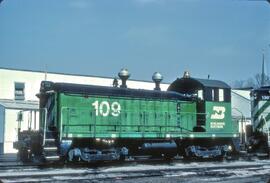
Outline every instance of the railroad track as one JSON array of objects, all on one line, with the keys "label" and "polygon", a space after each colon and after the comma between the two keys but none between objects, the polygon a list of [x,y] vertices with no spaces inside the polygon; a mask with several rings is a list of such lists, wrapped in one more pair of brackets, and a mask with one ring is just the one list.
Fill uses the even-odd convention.
[{"label": "railroad track", "polygon": [[232,176],[236,172],[244,171],[247,175],[251,173],[255,176],[254,172],[258,175],[269,175],[270,180],[270,163],[269,159],[264,161],[244,162],[243,161],[225,162],[194,162],[188,163],[156,164],[143,164],[137,163],[136,165],[132,164],[128,166],[127,165],[117,166],[107,166],[96,168],[78,167],[74,168],[70,167],[54,168],[40,168],[36,167],[31,169],[27,168],[21,169],[0,170],[0,180],[3,182],[40,182],[75,181],[106,181],[145,178],[176,176],[182,176],[184,177],[197,175],[210,176],[217,176],[228,177]]}]

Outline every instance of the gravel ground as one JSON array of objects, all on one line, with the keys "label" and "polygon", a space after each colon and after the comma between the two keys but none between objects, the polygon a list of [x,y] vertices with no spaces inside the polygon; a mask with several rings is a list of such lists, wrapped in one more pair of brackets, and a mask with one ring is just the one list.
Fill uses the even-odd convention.
[{"label": "gravel ground", "polygon": [[0,180],[5,183],[26,182],[62,182],[69,183],[73,182],[88,183],[104,182],[107,183],[131,183],[135,182],[150,183],[160,183],[164,182],[173,183],[179,182],[192,183],[198,182],[203,183],[214,182],[229,183],[233,182],[238,183],[270,183],[270,160],[260,160],[256,161],[251,161],[215,162],[198,162],[182,163],[146,164],[129,164],[114,166],[106,166],[93,168],[89,167],[65,168],[66,167],[58,168],[54,168],[50,167],[41,169],[36,167],[22,167],[17,169],[0,168]]},{"label": "gravel ground", "polygon": [[[180,183],[178,182],[185,183],[199,183],[197,182],[204,183],[213,183],[211,182],[220,183],[270,183],[270,175],[265,175],[263,176],[243,177],[210,177],[206,176],[200,177],[202,176],[186,177],[177,176],[171,177],[156,177],[144,178],[132,179],[120,180],[114,179],[116,180],[102,181],[105,183],[132,183],[136,182],[143,183]],[[98,181],[84,181],[87,182],[100,182]]]}]

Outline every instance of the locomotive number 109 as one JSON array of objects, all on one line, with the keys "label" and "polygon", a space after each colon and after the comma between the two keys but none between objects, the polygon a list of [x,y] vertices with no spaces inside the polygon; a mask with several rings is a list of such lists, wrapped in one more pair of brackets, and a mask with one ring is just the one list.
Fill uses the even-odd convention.
[{"label": "locomotive number 109", "polygon": [[117,102],[112,102],[111,104],[107,101],[101,101],[103,102],[96,101],[92,103],[92,106],[94,106],[96,112],[96,116],[101,116],[106,117],[110,114],[115,117],[118,117],[120,115],[121,109],[121,105]]}]

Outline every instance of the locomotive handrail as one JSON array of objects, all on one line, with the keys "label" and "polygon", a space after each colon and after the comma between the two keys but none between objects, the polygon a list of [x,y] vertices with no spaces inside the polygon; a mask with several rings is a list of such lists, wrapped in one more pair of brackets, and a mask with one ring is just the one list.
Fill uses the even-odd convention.
[{"label": "locomotive handrail", "polygon": [[[138,125],[121,125],[105,124],[95,124],[97,125],[93,124],[69,124],[67,125],[63,125],[64,129],[67,126],[74,126],[72,127],[77,126],[77,127],[80,126],[89,126],[91,130],[91,127],[100,127],[105,126],[114,127],[119,126],[119,128],[124,127],[137,127],[138,129],[142,128],[155,127],[161,129],[157,132],[162,133],[162,128],[177,128],[180,126],[174,125],[146,125],[142,126]],[[166,131],[171,133],[176,132],[174,133],[178,133],[180,132],[176,130],[174,131],[170,131],[166,130]],[[179,128],[186,130],[184,131],[192,132],[192,130],[186,129],[182,127]],[[144,133],[145,132],[145,128],[143,131],[138,130],[138,132]],[[107,132],[110,131],[114,131],[115,133],[115,130],[107,130]],[[124,130],[120,130],[121,134],[123,131]],[[181,131],[181,133],[186,133],[182,131]],[[95,130],[94,133],[95,134],[96,134]],[[152,132],[156,132],[158,131],[154,131]]]},{"label": "locomotive handrail", "polygon": [[[117,130],[121,133],[125,131],[125,128],[137,128],[132,130],[133,132],[137,132],[144,133],[149,130],[154,132],[165,133],[169,132],[170,133],[174,132],[177,133],[185,133],[192,132],[192,129],[183,128],[183,125],[178,123],[175,125],[170,125],[172,119],[177,119],[177,116],[181,117],[185,113],[188,117],[187,122],[193,122],[196,114],[209,115],[208,113],[185,112],[181,111],[176,113],[170,113],[168,110],[163,113],[155,112],[148,112],[146,117],[145,111],[138,112],[131,111],[121,110],[122,115],[119,116],[119,120],[117,124],[109,124],[108,122],[104,124],[96,124],[97,117],[94,115],[95,111],[90,109],[86,107],[61,107],[60,130],[60,140],[62,140],[63,133],[67,133],[66,127],[71,126],[84,127],[88,126],[90,131],[86,133],[92,132],[95,137],[95,133],[101,133],[98,131],[96,131],[98,127],[106,126],[115,128],[111,130],[109,129],[106,131],[118,131],[115,129],[120,128]],[[76,116],[80,116],[81,111],[87,111],[91,112],[92,121],[85,121],[86,124],[69,124],[69,116],[67,119],[62,117],[69,115]],[[131,114],[138,114],[139,118],[138,124],[122,124],[122,117],[127,117],[127,114]],[[158,123],[166,123],[163,125],[148,125],[147,122],[150,115],[160,115],[164,117],[155,119]],[[65,115],[62,114],[66,113],[63,111],[69,112]],[[68,121],[64,122],[68,124],[63,124],[64,120]],[[69,113],[70,110],[75,112]],[[156,129],[148,129],[154,127]],[[172,130],[173,127],[176,130]],[[163,118],[163,122],[162,121]]]},{"label": "locomotive handrail", "polygon": [[[91,110],[90,111],[89,107],[63,107],[60,109],[76,109],[76,110],[80,109],[93,112],[96,111],[95,109]],[[205,113],[189,112],[185,112],[181,111],[177,113],[184,114],[200,114],[209,115],[209,113]],[[153,111],[149,109],[147,109],[148,113],[147,111],[148,115],[150,113],[156,113],[154,109]],[[133,110],[125,110],[121,109],[122,112],[133,112]],[[166,111],[164,112],[170,112],[168,111],[170,110]],[[176,110],[175,113],[176,114],[177,114]]]},{"label": "locomotive handrail", "polygon": [[[88,111],[94,112],[95,110],[96,109],[92,110],[88,110],[90,109],[86,107],[62,107],[61,110],[62,113],[62,109],[77,109],[75,110],[82,109]],[[205,113],[189,112],[184,112],[180,111],[182,112],[175,112],[175,114],[192,114],[197,115],[195,114],[209,115],[209,113]],[[125,113],[130,112],[134,112],[131,110],[122,110],[122,112],[127,112]],[[151,111],[146,113],[151,114],[157,113],[155,111]],[[170,111],[166,111],[164,113],[168,112],[167,113]],[[144,110],[143,112],[145,112]]]},{"label": "locomotive handrail", "polygon": [[45,111],[44,118],[43,134],[43,147],[45,145],[46,131],[47,117],[47,112],[48,114],[47,108],[40,108]]}]

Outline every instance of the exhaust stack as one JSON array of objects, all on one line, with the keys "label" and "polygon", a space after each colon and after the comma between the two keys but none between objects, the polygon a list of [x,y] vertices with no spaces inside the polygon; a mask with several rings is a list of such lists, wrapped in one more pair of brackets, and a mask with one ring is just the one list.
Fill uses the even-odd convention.
[{"label": "exhaust stack", "polygon": [[154,90],[159,90],[160,91],[161,90],[160,85],[161,81],[163,80],[163,76],[158,72],[155,72],[152,77],[152,79],[155,83],[155,87]]},{"label": "exhaust stack", "polygon": [[123,88],[127,88],[126,82],[130,76],[130,74],[127,69],[123,69],[125,68],[121,69],[119,73],[118,74],[119,77],[122,81],[122,85],[119,87]]}]

